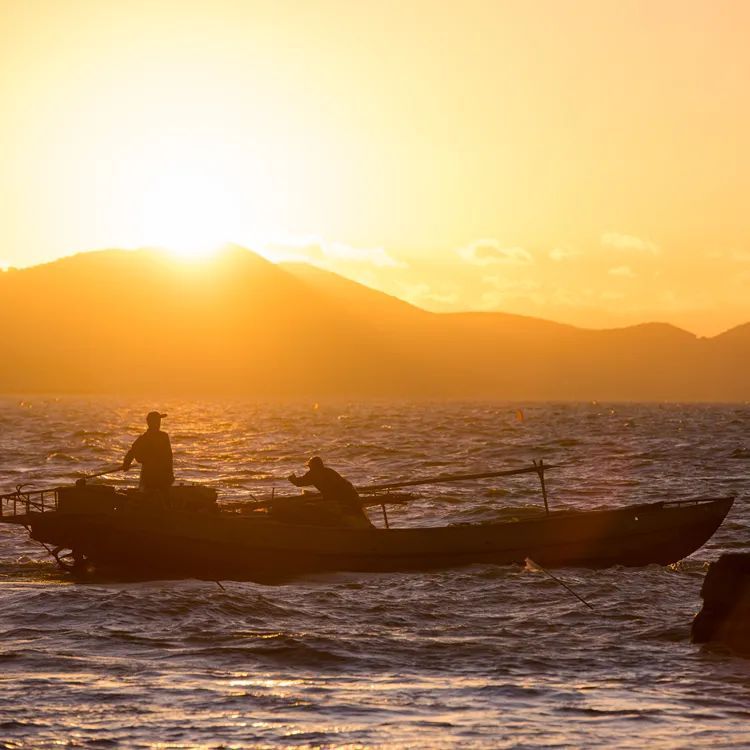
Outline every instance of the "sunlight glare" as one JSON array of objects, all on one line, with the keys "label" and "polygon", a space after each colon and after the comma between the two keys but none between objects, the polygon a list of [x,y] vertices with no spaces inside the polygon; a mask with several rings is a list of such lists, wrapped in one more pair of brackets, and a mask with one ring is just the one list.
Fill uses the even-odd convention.
[{"label": "sunlight glare", "polygon": [[175,171],[155,177],[144,195],[143,224],[144,238],[148,244],[165,248],[183,259],[198,259],[210,256],[232,236],[232,230],[237,224],[239,213],[239,202],[236,196],[231,194],[220,180],[211,175],[199,174],[186,170],[182,172]]}]

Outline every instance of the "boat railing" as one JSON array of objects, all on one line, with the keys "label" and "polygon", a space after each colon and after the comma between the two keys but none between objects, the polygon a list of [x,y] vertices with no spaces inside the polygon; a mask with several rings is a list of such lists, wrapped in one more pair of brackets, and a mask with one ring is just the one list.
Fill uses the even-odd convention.
[{"label": "boat railing", "polygon": [[[545,513],[549,514],[548,494],[545,479],[545,471],[560,465],[545,464],[543,460],[534,460],[531,466],[516,469],[466,474],[446,474],[381,484],[358,487],[364,506],[381,506],[386,527],[389,526],[385,505],[402,504],[415,497],[409,493],[394,492],[394,490],[422,485],[512,476],[531,473],[537,474],[540,481]],[[59,497],[61,488],[35,489],[25,489],[25,485],[19,485],[14,492],[0,495],[0,522],[13,523],[24,523],[24,518],[33,512],[41,513],[59,510]],[[243,510],[267,509],[277,503],[287,501],[291,498],[275,498],[272,490],[271,499],[239,504]],[[94,473],[93,477],[102,475]]]},{"label": "boat railing", "polygon": [[5,520],[12,522],[32,512],[50,512],[58,509],[58,489],[30,490],[24,489],[23,486],[18,486],[15,492],[0,495],[0,520]]}]

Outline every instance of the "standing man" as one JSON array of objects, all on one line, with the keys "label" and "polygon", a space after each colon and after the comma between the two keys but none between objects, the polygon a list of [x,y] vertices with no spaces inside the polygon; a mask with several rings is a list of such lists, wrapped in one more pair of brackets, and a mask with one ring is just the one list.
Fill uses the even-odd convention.
[{"label": "standing man", "polygon": [[148,426],[147,431],[137,438],[123,460],[123,470],[128,471],[134,459],[141,464],[140,485],[140,490],[168,490],[174,481],[173,466],[173,457],[169,435],[161,430],[161,420],[168,415],[153,411],[147,415],[146,421]]},{"label": "standing man", "polygon": [[372,524],[363,509],[359,495],[353,485],[332,468],[325,466],[321,458],[316,456],[307,461],[308,470],[301,478],[292,473],[288,478],[291,483],[298,487],[309,486],[315,486],[321,493],[324,499],[332,502],[339,506],[344,525],[356,528],[372,528]]}]

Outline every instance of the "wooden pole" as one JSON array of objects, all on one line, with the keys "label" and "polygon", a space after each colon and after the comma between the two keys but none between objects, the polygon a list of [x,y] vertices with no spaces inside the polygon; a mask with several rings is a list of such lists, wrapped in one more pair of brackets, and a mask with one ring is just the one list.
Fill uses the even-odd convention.
[{"label": "wooden pole", "polygon": [[547,494],[545,481],[544,476],[544,472],[545,468],[543,463],[543,459],[540,459],[539,464],[534,460],[533,463],[540,480],[541,486],[545,509],[546,514],[549,515],[548,497]]},{"label": "wooden pole", "polygon": [[122,464],[114,466],[101,471],[83,476],[77,481],[91,479],[107,475],[118,472],[123,470]]},{"label": "wooden pole", "polygon": [[[362,495],[366,495],[388,490],[421,485],[434,484],[519,475],[531,473],[539,474],[540,469],[535,460],[533,466],[518,469],[468,474],[439,475],[412,480],[394,482],[383,484],[356,487],[357,492]],[[274,499],[273,494],[270,500],[261,500],[251,503],[246,503],[243,507],[258,509],[266,508],[276,503],[283,502],[295,502],[298,498],[294,496],[284,496]],[[363,505],[379,505],[389,501],[373,497],[374,502],[363,498]],[[311,501],[322,499],[322,495],[317,493],[304,494],[304,499]],[[542,476],[543,493],[546,506],[546,490]],[[546,465],[544,469],[555,468],[559,465]],[[397,504],[403,504],[404,500],[399,500]]]},{"label": "wooden pole", "polygon": [[[426,484],[433,484],[507,476],[511,476],[529,473],[538,473],[538,468],[535,461],[534,466],[519,469],[469,474],[440,475],[412,480],[388,483],[386,484],[362,486],[357,488],[357,492],[365,494],[390,489],[394,489],[411,486],[416,486]],[[548,465],[545,469],[555,468],[557,465]]]}]

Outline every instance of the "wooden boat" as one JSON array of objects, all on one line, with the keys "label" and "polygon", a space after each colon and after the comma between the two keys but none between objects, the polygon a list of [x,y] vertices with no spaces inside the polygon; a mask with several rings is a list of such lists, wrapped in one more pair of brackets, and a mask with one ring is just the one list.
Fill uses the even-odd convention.
[{"label": "wooden boat", "polygon": [[91,572],[139,577],[194,577],[206,579],[273,580],[305,573],[328,571],[400,571],[444,568],[475,563],[514,564],[530,558],[544,567],[578,566],[589,567],[664,565],[676,562],[700,548],[717,530],[734,502],[732,497],[631,505],[609,510],[555,511],[519,521],[424,528],[382,528],[362,529],[284,522],[264,513],[239,513],[218,509],[213,491],[197,487],[172,488],[184,497],[178,507],[165,508],[133,501],[134,495],[117,492],[111,487],[84,486],[56,489],[40,497],[21,492],[5,496],[2,521],[26,525],[33,539],[43,542],[61,563],[63,550],[70,550],[74,572]]}]

